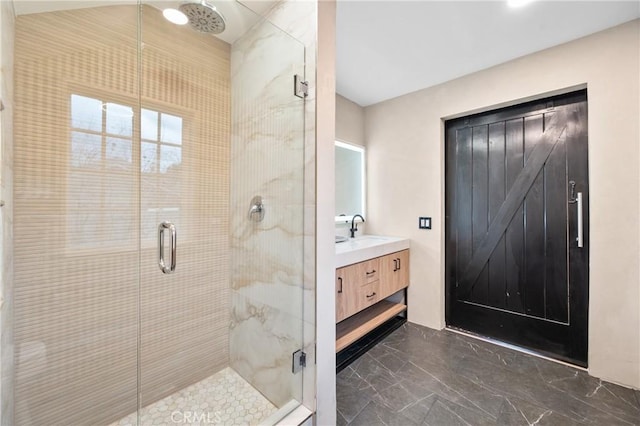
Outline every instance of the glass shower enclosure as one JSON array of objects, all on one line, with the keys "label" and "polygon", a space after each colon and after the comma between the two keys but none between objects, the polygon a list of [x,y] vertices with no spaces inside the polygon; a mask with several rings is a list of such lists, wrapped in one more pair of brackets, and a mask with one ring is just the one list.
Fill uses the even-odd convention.
[{"label": "glass shower enclosure", "polygon": [[179,2],[158,1],[118,2],[14,2],[16,13],[15,45],[14,196],[14,279],[7,303],[12,311],[13,324],[3,324],[12,350],[12,368],[3,368],[3,383],[12,386],[12,401],[3,401],[2,425],[83,425],[248,424],[275,423],[302,401],[302,374],[292,372],[292,354],[303,346],[303,293],[304,99],[294,95],[294,75],[305,76],[304,45],[236,1],[213,2],[227,29],[217,36],[165,20],[162,9],[179,6]]}]

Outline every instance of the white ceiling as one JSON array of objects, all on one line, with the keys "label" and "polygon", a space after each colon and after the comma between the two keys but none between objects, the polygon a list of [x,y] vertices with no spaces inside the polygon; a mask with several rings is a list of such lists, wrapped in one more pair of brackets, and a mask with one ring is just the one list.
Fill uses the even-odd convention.
[{"label": "white ceiling", "polygon": [[539,1],[517,8],[508,7],[506,1],[395,1],[337,0],[337,52],[336,65],[338,93],[363,107],[447,81],[556,45],[585,36],[640,17],[640,0],[614,1]]},{"label": "white ceiling", "polygon": [[[231,44],[241,36],[259,20],[261,14],[265,14],[278,0],[250,0],[238,2],[234,0],[208,0],[208,2],[215,6],[224,17],[226,22],[226,28],[224,32],[215,36]],[[61,1],[55,0],[13,0],[15,11],[17,15],[95,7],[119,5],[126,4],[133,5],[137,4],[137,0],[65,0]],[[195,0],[143,0],[142,4],[149,5],[161,10],[168,8],[176,8],[182,3]]]}]

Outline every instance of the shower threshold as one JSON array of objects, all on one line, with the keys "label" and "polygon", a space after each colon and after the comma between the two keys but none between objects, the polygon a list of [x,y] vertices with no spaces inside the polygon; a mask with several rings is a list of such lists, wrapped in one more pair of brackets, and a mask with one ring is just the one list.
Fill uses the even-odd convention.
[{"label": "shower threshold", "polygon": [[[209,377],[150,405],[141,409],[139,426],[156,426],[181,424],[196,425],[250,425],[267,424],[279,410],[258,391],[232,369],[228,367]],[[137,413],[133,413],[108,426],[137,426]]]}]

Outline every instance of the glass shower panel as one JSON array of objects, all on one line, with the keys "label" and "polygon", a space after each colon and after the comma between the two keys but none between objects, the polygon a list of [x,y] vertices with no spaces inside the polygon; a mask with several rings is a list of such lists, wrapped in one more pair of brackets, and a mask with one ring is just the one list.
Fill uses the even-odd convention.
[{"label": "glass shower panel", "polygon": [[[304,218],[303,214],[304,178],[304,100],[294,94],[294,75],[304,80],[304,45],[268,21],[263,21],[256,24],[232,44],[231,49],[231,229],[231,305],[230,360],[232,368],[263,394],[282,414],[302,400],[302,372],[292,373],[292,353],[303,348],[303,256]],[[257,196],[262,198],[261,212],[251,213],[252,201]]]},{"label": "glass shower panel", "polygon": [[12,329],[14,344],[13,417],[8,424],[23,425],[61,425],[106,424],[136,410],[137,378],[139,242],[138,193],[139,170],[136,166],[140,151],[136,139],[136,113],[139,109],[138,86],[138,9],[136,5],[92,7],[92,2],[40,2],[46,8],[39,14],[36,5],[16,18],[15,51],[14,263],[15,277],[12,297],[7,300],[14,310]]},{"label": "glass shower panel", "polygon": [[[199,33],[187,25],[175,25],[165,19],[157,3],[143,2],[141,9],[141,126],[140,261],[140,425],[189,423],[190,416],[205,410],[211,423],[219,413],[201,406],[221,397],[229,367],[229,326],[230,304],[229,268],[229,174],[230,106],[229,44],[209,34]],[[171,271],[171,230],[158,227],[165,222],[175,227],[176,245],[175,271]],[[163,229],[165,274],[159,266],[159,230]]]}]

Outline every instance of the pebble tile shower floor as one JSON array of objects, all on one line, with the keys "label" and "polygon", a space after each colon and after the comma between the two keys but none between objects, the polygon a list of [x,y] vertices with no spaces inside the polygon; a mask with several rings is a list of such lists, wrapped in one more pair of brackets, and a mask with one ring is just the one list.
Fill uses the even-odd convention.
[{"label": "pebble tile shower floor", "polygon": [[[276,407],[271,403],[231,368],[226,368],[204,380],[199,382],[142,409],[140,415],[140,426],[159,426],[179,424],[200,425],[212,424],[225,425],[256,425],[277,411]],[[133,413],[128,416],[109,426],[137,426],[137,414]]]},{"label": "pebble tile shower floor", "polygon": [[337,425],[395,425],[402,426],[424,425],[435,426],[470,425],[562,425],[625,426],[640,425],[640,392],[603,381],[590,376],[584,371],[478,340],[446,330],[438,331],[406,323],[337,375]]}]

